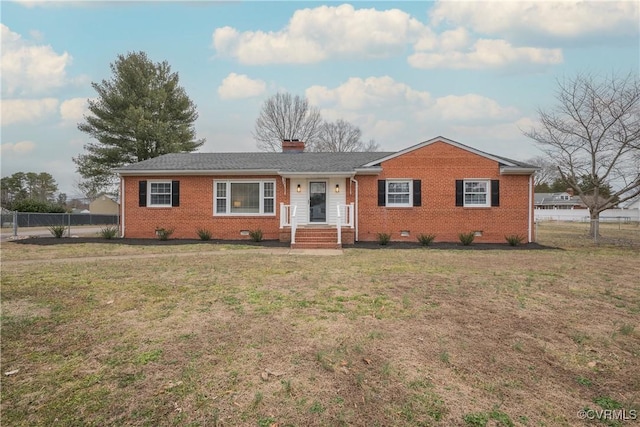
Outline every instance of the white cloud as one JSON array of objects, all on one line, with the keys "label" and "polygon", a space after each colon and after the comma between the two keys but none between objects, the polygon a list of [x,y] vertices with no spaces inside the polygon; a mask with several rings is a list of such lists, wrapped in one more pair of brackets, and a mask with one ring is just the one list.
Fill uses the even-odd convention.
[{"label": "white cloud", "polygon": [[[70,6],[75,7],[88,7],[102,5],[104,4],[104,2],[80,0],[11,0],[15,3],[17,3],[27,8],[46,7],[66,7]],[[127,0],[118,0],[124,2]]]},{"label": "white cloud", "polygon": [[[314,86],[308,88],[305,94],[312,104],[320,107],[323,117],[328,120],[344,119],[361,128],[364,140],[375,139],[383,150],[399,149],[428,138],[438,135],[454,136],[459,133],[458,129],[474,128],[480,134],[487,134],[487,130],[496,126],[511,130],[518,127],[513,124],[522,117],[520,112],[516,107],[501,105],[497,100],[478,94],[449,95],[435,98],[428,91],[415,89],[388,76],[383,77],[351,78],[336,87]],[[477,136],[465,139],[476,140]],[[479,128],[486,126],[480,133]]]},{"label": "white cloud", "polygon": [[323,106],[328,105],[335,105],[342,109],[350,110],[376,108],[385,106],[412,105],[424,106],[431,104],[431,98],[428,92],[414,90],[406,84],[398,82],[388,76],[370,77],[365,79],[353,77],[346,82],[334,89],[330,89],[324,86],[312,86],[306,90],[305,95],[312,104]]},{"label": "white cloud", "polygon": [[243,74],[230,73],[227,77],[223,79],[222,83],[218,88],[218,93],[221,99],[240,99],[258,96],[265,92],[266,88],[266,84],[264,81],[257,79],[254,80]]},{"label": "white cloud", "polygon": [[445,120],[452,121],[474,121],[480,119],[487,119],[502,120],[516,118],[519,113],[517,109],[513,107],[503,107],[499,105],[497,101],[477,94],[467,94],[462,96],[451,95],[438,98],[432,110],[434,114]]},{"label": "white cloud", "polygon": [[508,35],[515,37],[524,36],[531,40],[533,36],[544,36],[556,38],[577,38],[586,36],[627,35],[638,34],[638,21],[640,17],[640,4],[636,1],[464,1],[439,1],[430,12],[431,22],[435,24],[450,23],[467,27],[478,33]]},{"label": "white cloud", "polygon": [[83,119],[84,115],[88,111],[88,107],[87,98],[74,98],[67,100],[63,101],[60,107],[60,115],[63,123],[68,124],[75,124]]},{"label": "white cloud", "polygon": [[62,54],[57,54],[50,45],[38,45],[26,40],[3,24],[0,24],[1,32],[1,63],[0,68],[2,76],[2,83],[3,91],[10,95],[17,94],[38,93],[45,92],[51,89],[63,86],[66,82],[66,67],[72,62],[72,58],[66,51]]},{"label": "white cloud", "polygon": [[406,121],[396,120],[388,120],[383,119],[379,120],[376,120],[372,127],[371,131],[370,133],[374,136],[371,138],[375,139],[378,138],[378,142],[381,139],[391,139],[398,136],[406,127]]},{"label": "white cloud", "polygon": [[0,151],[4,154],[26,154],[32,152],[35,148],[35,143],[28,141],[22,141],[15,143],[3,143],[0,147]]},{"label": "white cloud", "polygon": [[552,49],[529,47],[515,47],[504,40],[497,40],[481,39],[476,41],[470,51],[445,50],[438,52],[418,52],[408,57],[408,61],[411,66],[422,69],[450,68],[457,69],[480,69],[505,67],[513,65],[530,64],[544,65],[551,64],[558,64],[563,62],[563,55],[561,49]]},{"label": "white cloud", "polygon": [[34,122],[47,116],[55,112],[58,105],[58,100],[54,98],[45,98],[43,99],[10,99],[2,100],[1,104],[2,118],[2,126],[7,126],[15,123],[24,122]]},{"label": "white cloud", "polygon": [[380,11],[373,9],[356,9],[347,3],[339,6],[324,6],[296,11],[285,28],[278,31],[247,31],[241,33],[230,27],[217,28],[213,34],[213,44],[219,55],[235,58],[244,64],[293,63],[315,63],[335,56],[342,57],[376,58],[392,56],[402,52],[408,43],[414,43],[429,34],[428,28],[405,12],[395,9]]}]

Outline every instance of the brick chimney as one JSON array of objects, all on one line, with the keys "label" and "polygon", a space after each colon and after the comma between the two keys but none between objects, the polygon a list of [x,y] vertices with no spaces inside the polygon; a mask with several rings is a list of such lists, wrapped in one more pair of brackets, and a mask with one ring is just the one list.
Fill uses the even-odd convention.
[{"label": "brick chimney", "polygon": [[301,153],[303,152],[305,147],[305,143],[302,141],[297,140],[299,139],[293,139],[289,140],[283,140],[282,145],[282,152],[285,153]]},{"label": "brick chimney", "polygon": [[566,194],[567,192],[571,198],[572,197],[574,196],[574,190],[571,188],[567,188],[566,190]]}]

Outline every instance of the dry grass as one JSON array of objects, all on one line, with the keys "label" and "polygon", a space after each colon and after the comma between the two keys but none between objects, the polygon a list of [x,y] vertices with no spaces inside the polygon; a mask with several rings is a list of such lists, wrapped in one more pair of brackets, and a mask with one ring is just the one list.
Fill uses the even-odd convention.
[{"label": "dry grass", "polygon": [[[540,242],[564,248],[552,250],[349,250],[341,257],[299,257],[227,252],[132,260],[130,255],[167,249],[92,245],[70,255],[65,244],[26,251],[23,244],[2,245],[2,259],[43,258],[40,264],[4,263],[2,270],[2,373],[18,371],[2,380],[1,425],[191,425],[195,426],[376,425],[481,425],[486,418],[497,425],[565,426],[582,425],[576,411],[613,402],[630,411],[639,409],[640,378],[640,252],[621,238],[597,247],[576,237],[575,226],[541,225]],[[49,259],[79,256],[83,250],[92,255],[101,251],[124,256],[120,259],[56,262]]]}]

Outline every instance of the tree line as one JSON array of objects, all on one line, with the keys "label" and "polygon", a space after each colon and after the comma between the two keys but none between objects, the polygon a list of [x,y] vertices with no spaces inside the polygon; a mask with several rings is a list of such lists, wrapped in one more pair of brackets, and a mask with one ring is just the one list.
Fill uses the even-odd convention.
[{"label": "tree line", "polygon": [[3,208],[23,212],[65,212],[66,194],[62,193],[58,193],[58,185],[52,175],[46,172],[35,173],[35,172],[18,172],[9,176],[0,178],[0,203]]}]

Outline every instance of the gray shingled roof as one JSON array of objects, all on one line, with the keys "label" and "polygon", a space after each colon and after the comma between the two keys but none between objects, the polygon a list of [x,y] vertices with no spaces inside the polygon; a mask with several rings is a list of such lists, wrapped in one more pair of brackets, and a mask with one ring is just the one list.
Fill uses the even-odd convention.
[{"label": "gray shingled roof", "polygon": [[119,168],[116,172],[163,171],[259,171],[290,172],[352,172],[363,165],[392,154],[388,152],[320,153],[313,152],[293,153],[176,153],[168,154]]},{"label": "gray shingled roof", "polygon": [[395,157],[419,148],[430,143],[441,141],[498,161],[503,166],[537,170],[535,166],[503,157],[490,154],[440,136],[397,152],[362,152],[340,153],[314,152],[290,153],[263,153],[259,152],[241,153],[178,153],[168,154],[116,169],[118,173],[171,172],[243,172],[270,172],[283,174],[290,173],[353,173],[356,169],[376,166],[379,160],[385,160],[391,156]]}]

